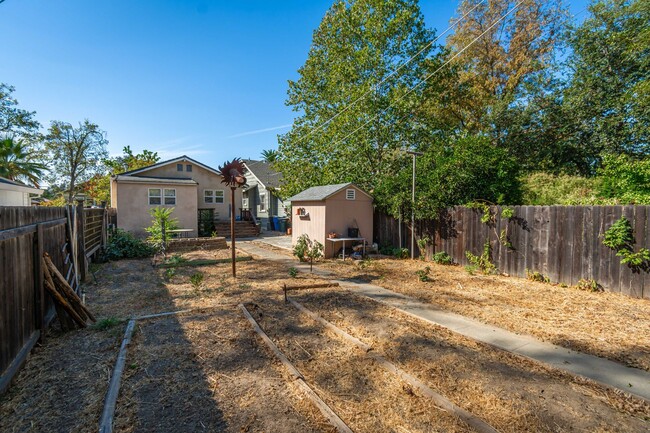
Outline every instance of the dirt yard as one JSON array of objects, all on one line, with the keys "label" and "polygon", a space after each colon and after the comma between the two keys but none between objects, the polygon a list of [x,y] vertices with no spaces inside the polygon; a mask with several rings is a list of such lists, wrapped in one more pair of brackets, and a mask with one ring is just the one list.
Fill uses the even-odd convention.
[{"label": "dirt yard", "polygon": [[[192,310],[182,314],[139,320],[129,350],[115,417],[115,432],[292,432],[333,431],[322,415],[309,402],[253,330],[236,305],[243,302],[270,337],[305,376],[306,381],[355,432],[464,432],[472,429],[415,392],[406,382],[380,368],[355,347],[335,336],[282,300],[281,285],[317,283],[323,279],[302,274],[291,278],[288,266],[263,259],[238,262],[238,279],[232,279],[230,263],[200,265],[196,260],[228,258],[229,251],[205,252],[185,253],[168,261],[176,267],[152,267],[152,260],[128,260],[104,264],[97,273],[98,283],[87,286],[87,303],[101,321],[93,328],[62,334],[54,327],[41,347],[36,348],[7,395],[0,402],[0,432],[64,431],[69,432],[96,432],[103,402],[127,318],[170,311]],[[460,406],[502,431],[650,431],[650,407],[638,401],[521,359],[404,316],[391,309],[337,288],[292,293],[303,304],[362,340]],[[348,277],[361,277],[366,270],[347,263],[339,268]]]},{"label": "dirt yard", "polygon": [[[514,277],[471,275],[460,266],[445,266],[417,260],[382,258],[359,261],[339,261],[328,260],[318,266],[335,272],[340,278],[372,283],[405,294],[444,309],[522,334],[529,334],[554,344],[618,361],[650,372],[650,299],[634,299],[617,293],[584,291],[573,287],[563,287]],[[430,267],[429,281],[422,282],[415,272]]]}]

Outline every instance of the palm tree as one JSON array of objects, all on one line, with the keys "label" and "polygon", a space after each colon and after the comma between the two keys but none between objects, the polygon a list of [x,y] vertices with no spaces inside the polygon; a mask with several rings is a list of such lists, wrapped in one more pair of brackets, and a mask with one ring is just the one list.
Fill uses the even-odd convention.
[{"label": "palm tree", "polygon": [[276,162],[278,158],[278,154],[277,150],[270,149],[268,150],[264,150],[260,153],[264,161],[269,163]]},{"label": "palm tree", "polygon": [[12,137],[7,137],[0,140],[0,176],[12,180],[26,180],[37,187],[39,186],[39,181],[43,176],[47,166],[35,161],[36,157],[34,152],[30,150],[23,140],[17,140]]}]

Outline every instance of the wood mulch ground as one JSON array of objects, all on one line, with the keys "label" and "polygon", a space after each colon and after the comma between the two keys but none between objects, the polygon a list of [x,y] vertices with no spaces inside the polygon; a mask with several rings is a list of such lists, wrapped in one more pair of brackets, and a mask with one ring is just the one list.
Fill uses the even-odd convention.
[{"label": "wood mulch ground", "polygon": [[[361,261],[328,260],[318,265],[335,273],[340,278],[371,283],[408,295],[437,307],[521,334],[528,334],[557,345],[618,361],[626,365],[650,371],[650,299],[637,299],[611,292],[590,292],[574,288],[531,281],[517,277],[470,275],[463,267],[438,265],[432,262],[406,259],[381,258]],[[430,267],[429,281],[421,282],[416,272]]]},{"label": "wood mulch ground", "polygon": [[[190,309],[184,314],[139,320],[129,350],[115,417],[116,432],[186,432],[207,431],[242,432],[292,432],[333,431],[318,410],[311,405],[254,332],[236,305],[244,302],[268,334],[304,374],[308,384],[357,432],[393,431],[398,432],[469,431],[465,425],[421,397],[402,381],[380,369],[354,347],[334,336],[284,302],[281,287],[285,284],[323,283],[323,278],[304,274],[292,279],[287,265],[259,259],[237,263],[238,279],[232,279],[230,263],[207,266],[152,267],[152,260],[126,260],[102,265],[97,275],[98,284],[87,285],[87,302],[107,329],[89,329],[62,334],[53,328],[43,345],[35,349],[8,394],[0,399],[0,432],[81,431],[96,431],[105,393],[128,317]],[[650,431],[650,409],[638,401],[504,353],[402,315],[392,309],[341,290],[321,289],[291,293],[306,305],[364,341],[459,405],[505,431]],[[371,262],[366,270],[338,262],[331,264],[351,279],[382,270]],[[199,251],[183,254],[178,260],[229,258],[229,251]],[[422,267],[421,263],[397,262]]]}]

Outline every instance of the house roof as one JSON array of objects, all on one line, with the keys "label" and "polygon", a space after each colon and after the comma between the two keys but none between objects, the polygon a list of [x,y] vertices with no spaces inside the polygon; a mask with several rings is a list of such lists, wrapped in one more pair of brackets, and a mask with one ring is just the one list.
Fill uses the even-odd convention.
[{"label": "house roof", "polygon": [[282,179],[282,174],[272,169],[271,165],[269,162],[244,159],[243,161],[246,167],[253,175],[264,187],[269,188],[279,189]]},{"label": "house roof", "polygon": [[318,186],[309,188],[289,198],[288,201],[321,201],[326,199],[344,189],[350,186],[353,186],[360,191],[370,197],[371,196],[354,184],[350,182],[346,183],[320,186]]},{"label": "house roof", "polygon": [[44,190],[27,185],[17,181],[7,179],[3,177],[0,177],[0,189],[14,191],[25,192],[39,195],[43,194]]},{"label": "house roof", "polygon": [[187,185],[198,185],[197,182],[190,178],[157,177],[133,176],[121,174],[113,177],[117,182],[132,183],[164,184]]},{"label": "house roof", "polygon": [[160,167],[166,165],[179,162],[191,162],[196,165],[201,167],[215,174],[219,175],[219,171],[213,168],[191,158],[183,154],[182,156],[164,161],[159,162],[149,166],[117,174],[120,175],[132,175],[148,171],[152,169]]}]

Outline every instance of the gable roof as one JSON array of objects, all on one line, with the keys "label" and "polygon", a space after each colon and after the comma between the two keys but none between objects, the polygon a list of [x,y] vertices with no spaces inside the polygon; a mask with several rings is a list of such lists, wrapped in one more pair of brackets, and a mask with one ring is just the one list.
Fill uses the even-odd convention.
[{"label": "gable roof", "polygon": [[173,159],[159,162],[149,166],[117,174],[118,175],[132,175],[144,172],[166,165],[183,161],[184,162],[191,162],[196,165],[201,167],[215,174],[219,175],[218,170],[201,163],[191,158],[186,155],[181,156]]},{"label": "gable roof", "polygon": [[286,200],[291,201],[321,201],[326,199],[346,188],[352,186],[369,197],[373,198],[367,193],[353,183],[349,182],[346,183],[312,187],[305,190]]},{"label": "gable roof", "polygon": [[13,191],[26,192],[34,194],[43,194],[44,190],[27,185],[20,182],[4,178],[5,177],[0,177],[0,189]]},{"label": "gable roof", "polygon": [[134,176],[126,175],[122,174],[120,175],[116,175],[112,178],[119,183],[137,183],[160,184],[171,184],[180,185],[184,184],[191,185],[198,185],[197,182],[190,178],[172,178],[168,177]]},{"label": "gable roof", "polygon": [[279,189],[282,179],[282,174],[272,169],[271,165],[269,162],[246,159],[243,160],[245,166],[262,185],[266,188],[270,188]]}]

